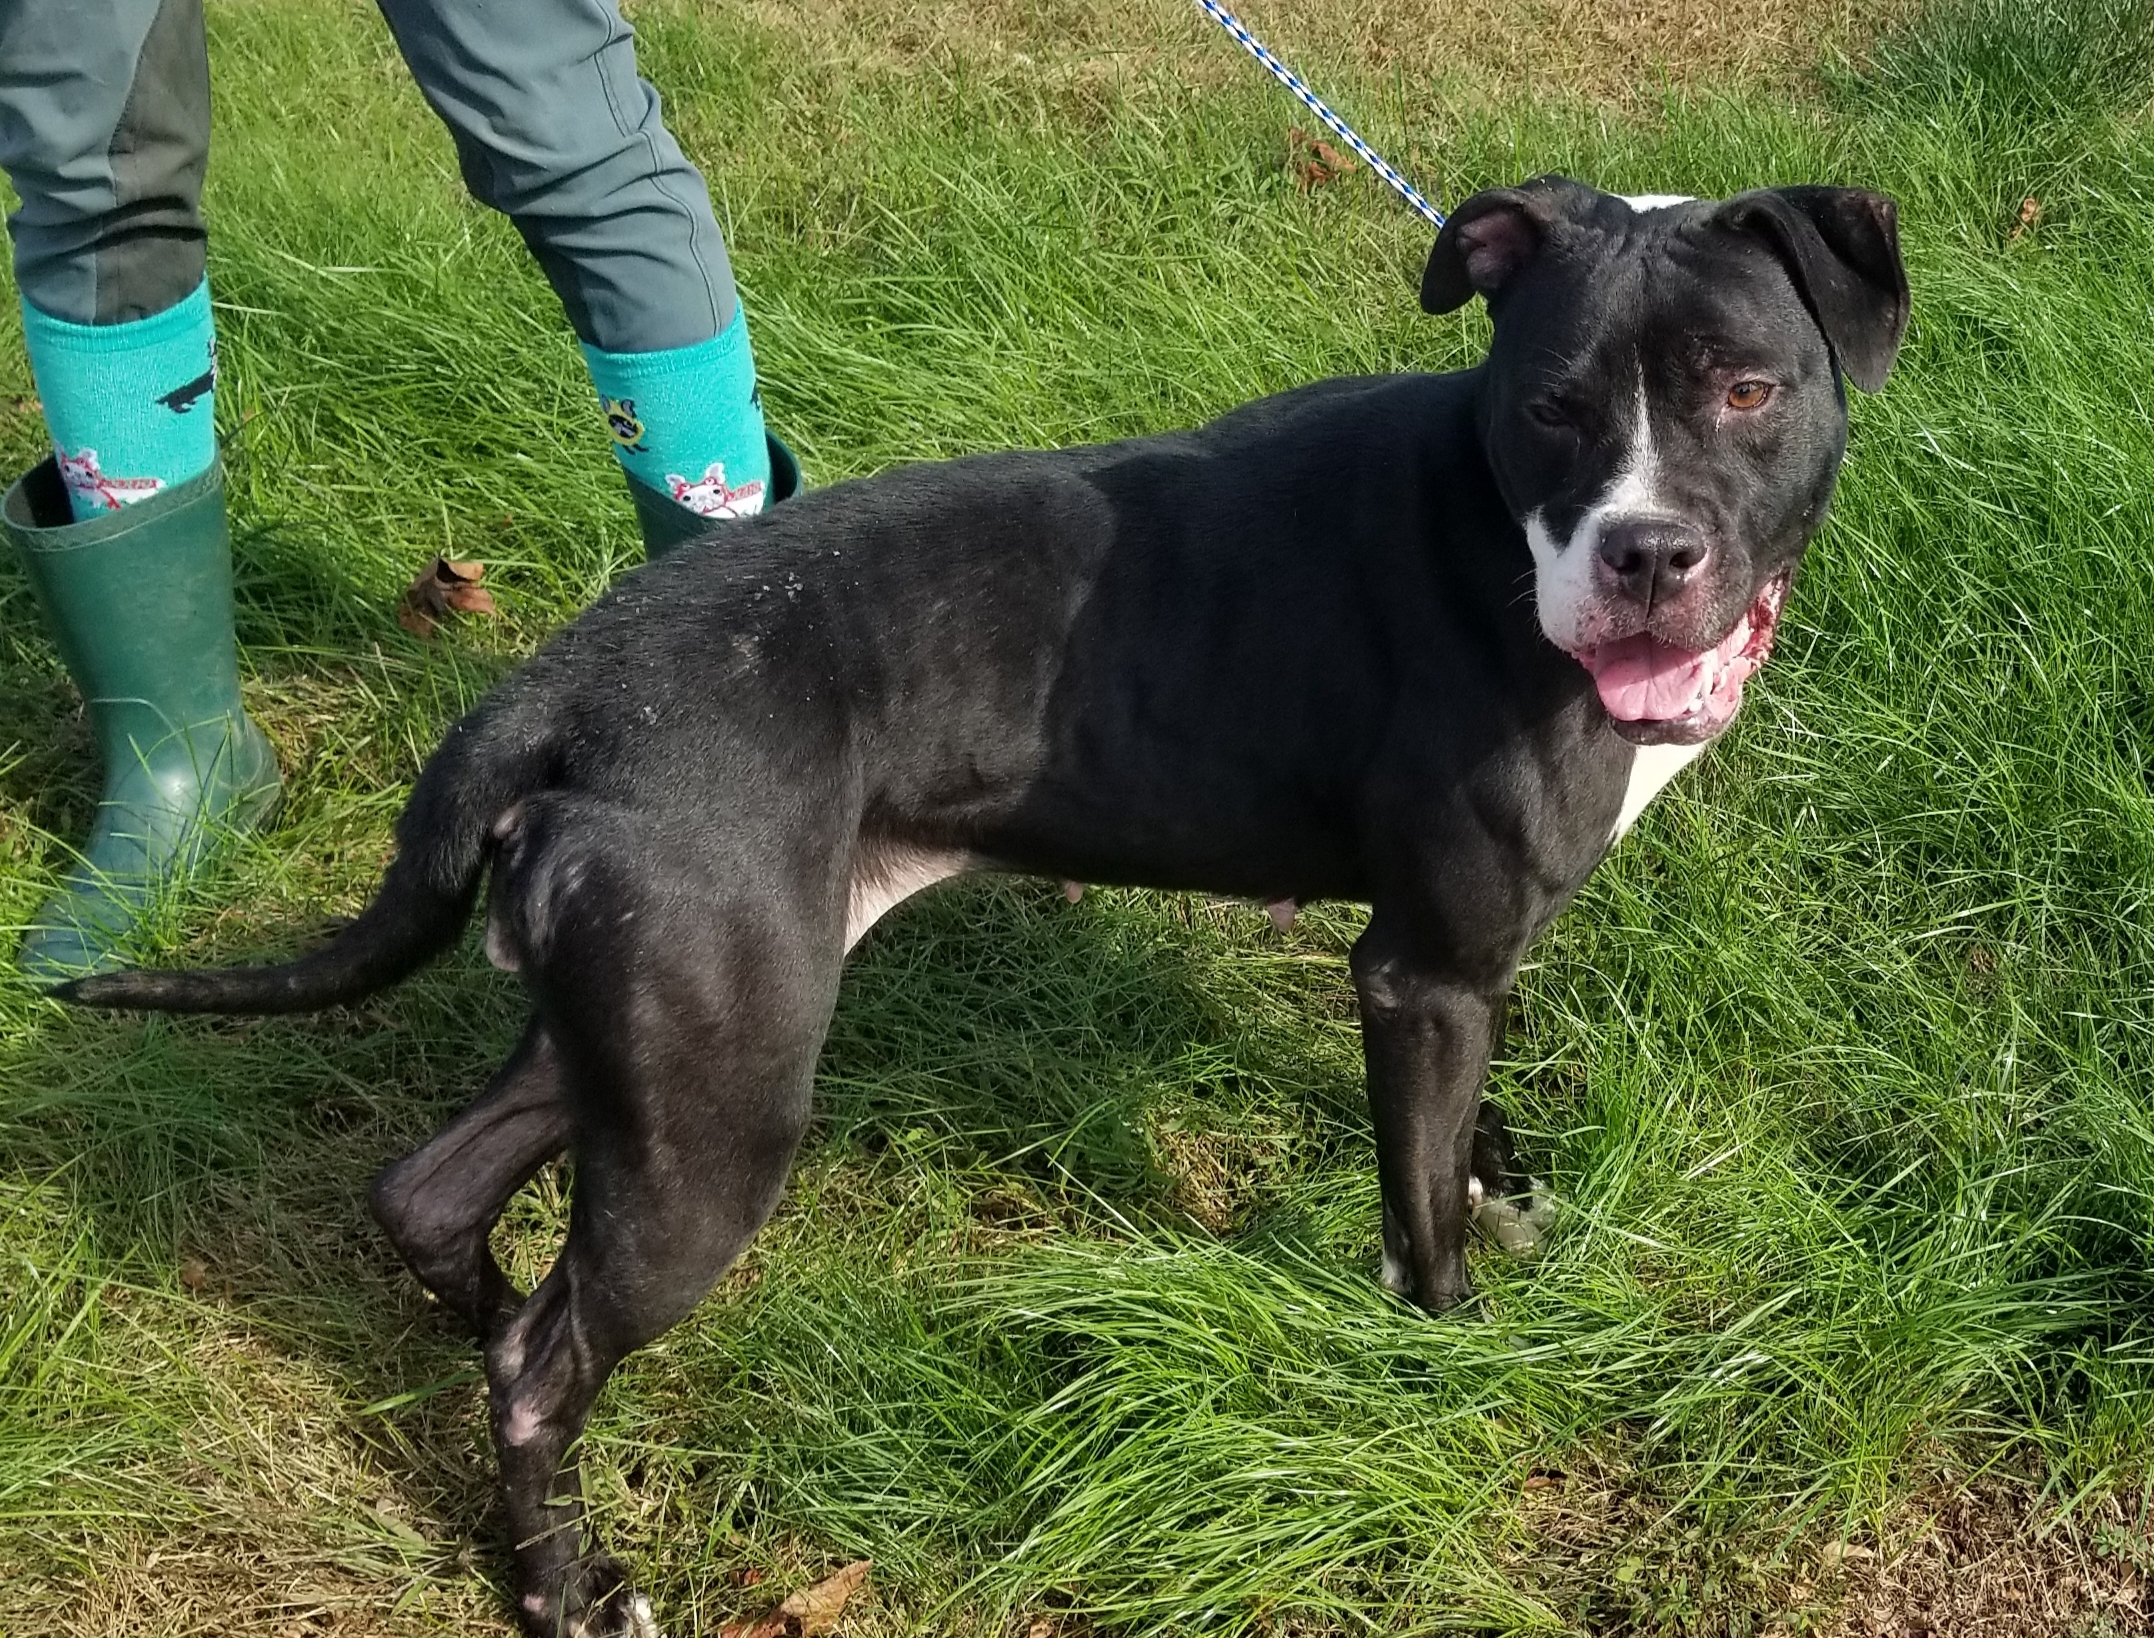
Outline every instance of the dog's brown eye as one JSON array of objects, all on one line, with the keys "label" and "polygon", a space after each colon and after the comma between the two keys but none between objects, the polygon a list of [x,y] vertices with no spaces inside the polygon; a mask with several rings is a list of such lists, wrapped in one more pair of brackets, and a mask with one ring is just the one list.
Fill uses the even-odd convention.
[{"label": "dog's brown eye", "polygon": [[1528,407],[1528,415],[1541,426],[1552,428],[1565,428],[1571,424],[1570,418],[1561,405],[1546,399],[1533,401]]},{"label": "dog's brown eye", "polygon": [[1726,402],[1729,407],[1741,411],[1755,410],[1763,405],[1770,397],[1773,389],[1770,383],[1757,380],[1746,380],[1737,383],[1728,391]]}]

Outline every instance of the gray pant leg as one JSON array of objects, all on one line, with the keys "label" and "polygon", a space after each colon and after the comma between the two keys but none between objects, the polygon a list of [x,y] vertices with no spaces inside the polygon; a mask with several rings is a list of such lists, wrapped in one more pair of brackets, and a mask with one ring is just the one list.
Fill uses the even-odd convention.
[{"label": "gray pant leg", "polygon": [[192,292],[205,275],[205,235],[199,203],[210,132],[208,67],[201,0],[0,0],[0,160],[23,203],[8,219],[18,286],[33,306],[60,319],[89,325],[125,322],[159,313]]},{"label": "gray pant leg", "polygon": [[582,339],[608,352],[649,352],[708,340],[731,322],[737,303],[730,268],[703,180],[661,122],[658,93],[636,73],[631,33],[614,0],[378,0],[415,80],[454,136],[464,178],[476,198],[508,215],[531,247]]}]

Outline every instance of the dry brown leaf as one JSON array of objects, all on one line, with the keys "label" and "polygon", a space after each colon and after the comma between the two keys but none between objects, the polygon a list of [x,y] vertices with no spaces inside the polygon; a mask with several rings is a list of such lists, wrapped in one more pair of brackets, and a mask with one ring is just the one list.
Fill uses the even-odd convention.
[{"label": "dry brown leaf", "polygon": [[1314,158],[1336,174],[1343,175],[1355,169],[1355,161],[1325,141],[1317,140],[1311,145]]},{"label": "dry brown leaf", "polygon": [[721,1638],[814,1638],[831,1631],[850,1598],[867,1579],[872,1561],[863,1559],[845,1566],[807,1589],[794,1593],[775,1608],[751,1620],[727,1624],[721,1628]]},{"label": "dry brown leaf", "polygon": [[207,1290],[211,1283],[211,1274],[206,1262],[196,1257],[190,1257],[183,1260],[178,1269],[178,1278],[183,1287],[198,1294]]},{"label": "dry brown leaf", "polygon": [[484,563],[473,561],[451,561],[438,555],[408,585],[399,601],[397,616],[400,626],[422,638],[431,637],[441,619],[450,612],[491,615],[497,611],[492,595],[480,584],[485,572]]},{"label": "dry brown leaf", "polygon": [[2032,195],[2022,199],[2018,210],[2015,225],[2008,230],[2007,241],[2016,241],[2038,224],[2042,209],[2040,200]]},{"label": "dry brown leaf", "polygon": [[1288,165],[1297,178],[1297,188],[1303,192],[1325,185],[1354,170],[1356,162],[1329,143],[1297,127],[1290,127],[1288,135]]},{"label": "dry brown leaf", "polygon": [[1565,1481],[1565,1477],[1562,1473],[1550,1471],[1537,1471],[1527,1475],[1522,1487],[1529,1492],[1535,1492],[1561,1489]]}]

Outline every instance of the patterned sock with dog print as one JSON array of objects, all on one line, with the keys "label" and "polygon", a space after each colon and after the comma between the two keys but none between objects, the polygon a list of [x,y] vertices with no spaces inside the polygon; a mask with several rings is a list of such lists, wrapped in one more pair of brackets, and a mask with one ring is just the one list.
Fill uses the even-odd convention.
[{"label": "patterned sock with dog print", "polygon": [[174,305],[148,317],[107,324],[80,324],[58,319],[23,300],[26,344],[44,415],[76,520],[88,521],[195,478],[209,469],[217,455],[214,419],[215,343],[207,280]]},{"label": "patterned sock with dog print", "polygon": [[731,321],[718,336],[691,346],[648,353],[612,353],[584,344],[583,351],[620,463],[632,479],[706,521],[760,514],[770,500],[772,471],[744,311],[737,308]]}]

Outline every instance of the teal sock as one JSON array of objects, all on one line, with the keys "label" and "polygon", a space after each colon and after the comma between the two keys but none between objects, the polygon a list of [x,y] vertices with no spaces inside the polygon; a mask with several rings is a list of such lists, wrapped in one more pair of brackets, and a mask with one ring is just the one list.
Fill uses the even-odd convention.
[{"label": "teal sock", "polygon": [[214,332],[206,280],[174,306],[143,320],[108,325],[82,325],[58,319],[23,301],[26,346],[45,418],[78,522],[142,499],[203,473],[215,460],[214,388],[216,379]]},{"label": "teal sock", "polygon": [[646,353],[609,353],[586,344],[582,349],[621,464],[632,477],[704,518],[750,517],[764,509],[770,485],[770,464],[744,310],[737,309],[733,320],[717,337],[686,347]]}]

